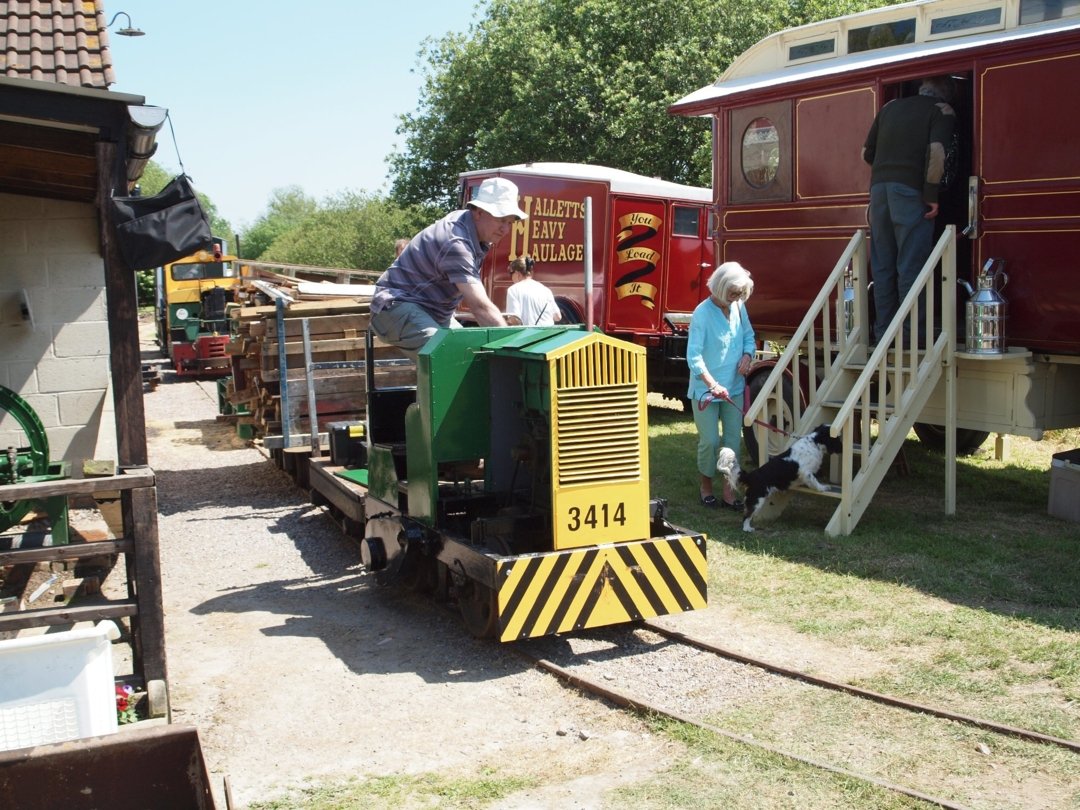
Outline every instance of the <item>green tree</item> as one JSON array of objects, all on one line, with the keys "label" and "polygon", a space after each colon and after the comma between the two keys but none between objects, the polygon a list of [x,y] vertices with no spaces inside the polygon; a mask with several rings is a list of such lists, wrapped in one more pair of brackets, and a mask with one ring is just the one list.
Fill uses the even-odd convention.
[{"label": "green tree", "polygon": [[299,186],[294,185],[275,189],[265,211],[240,237],[240,257],[250,259],[269,258],[263,254],[278,238],[301,225],[318,211],[318,205],[315,199],[307,196]]},{"label": "green tree", "polygon": [[387,158],[394,178],[391,196],[401,202],[453,206],[457,173],[464,171],[522,162],[546,160],[597,163],[683,183],[708,185],[710,177],[711,132],[708,121],[670,116],[668,105],[716,79],[735,56],[772,31],[881,4],[886,0],[639,0],[490,0],[477,6],[482,17],[468,31],[426,41],[419,55],[423,79],[418,110],[400,117],[397,130],[405,145]]},{"label": "green tree", "polygon": [[400,206],[388,199],[363,193],[345,192],[321,205],[303,221],[280,234],[259,257],[264,261],[366,270],[380,272],[390,264],[394,257],[394,240],[413,236],[435,216],[436,212],[417,206]]}]

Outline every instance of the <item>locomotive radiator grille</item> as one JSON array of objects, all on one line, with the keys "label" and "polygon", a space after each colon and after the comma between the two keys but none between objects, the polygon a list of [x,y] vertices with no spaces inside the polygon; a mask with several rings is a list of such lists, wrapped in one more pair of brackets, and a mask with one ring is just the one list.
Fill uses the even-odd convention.
[{"label": "locomotive radiator grille", "polygon": [[630,346],[621,346],[610,343],[594,342],[558,359],[556,371],[560,390],[579,388],[590,388],[625,384],[636,385],[642,380],[642,368],[639,356],[634,354]]},{"label": "locomotive radiator grille", "polygon": [[554,430],[558,464],[558,484],[562,485],[636,480],[642,476],[640,445],[641,427],[637,385],[633,384],[600,388],[587,388],[558,391]]},{"label": "locomotive radiator grille", "polygon": [[642,408],[640,403],[644,381],[642,357],[639,348],[615,341],[605,342],[595,341],[558,359],[554,370],[556,406],[553,428],[558,464],[558,485],[592,482],[614,482],[639,479],[642,475],[640,444],[642,435]]},{"label": "locomotive radiator grille", "polygon": [[701,535],[689,535],[506,559],[497,568],[500,639],[507,641],[646,619],[705,607],[707,591],[705,541]]},{"label": "locomotive radiator grille", "polygon": [[551,492],[553,548],[564,549],[644,540],[650,536],[645,385],[645,353],[642,347],[593,332],[550,363],[550,418]]}]

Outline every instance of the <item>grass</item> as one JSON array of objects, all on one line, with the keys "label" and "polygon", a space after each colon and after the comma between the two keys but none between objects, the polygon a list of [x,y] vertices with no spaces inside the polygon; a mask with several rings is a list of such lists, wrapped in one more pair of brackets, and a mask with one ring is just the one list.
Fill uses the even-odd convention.
[{"label": "grass", "polygon": [[337,783],[312,785],[295,790],[285,796],[266,802],[258,802],[247,805],[248,810],[351,810],[357,808],[383,809],[449,807],[468,809],[486,807],[494,802],[534,785],[533,780],[520,777],[499,776],[495,770],[485,767],[477,776],[459,777],[433,774],[380,776]]},{"label": "grass", "polygon": [[924,803],[844,776],[825,773],[818,769],[693,727],[664,720],[655,724],[656,732],[683,743],[691,754],[678,765],[650,783],[616,789],[611,798],[611,806],[664,810],[695,807],[708,808],[817,808],[821,810],[849,810],[853,808],[874,808],[878,810],[904,810],[927,807]]},{"label": "grass", "polygon": [[[681,412],[653,407],[650,458],[654,494],[668,498],[673,521],[709,535],[711,601],[748,618],[831,645],[839,656],[858,655],[877,664],[854,682],[866,688],[1069,739],[1080,739],[1080,527],[1047,514],[1051,454],[1080,446],[1080,430],[1050,432],[1042,443],[1012,437],[1004,460],[993,459],[990,447],[957,462],[957,515],[944,515],[944,459],[911,437],[904,447],[909,473],[890,472],[863,519],[849,537],[830,538],[823,533],[836,501],[796,494],[779,520],[753,534],[742,533],[739,518],[698,505],[693,424]],[[896,755],[875,758],[883,772],[946,784],[986,765],[956,753],[976,750],[980,732],[969,731],[943,744],[896,720],[906,735]],[[1047,789],[1046,807],[1079,807],[1080,762],[1073,753],[1032,744],[1005,744],[995,737],[993,744],[1011,773],[1038,773]],[[839,758],[852,739],[861,739],[860,721],[847,715],[827,696],[801,722],[814,730],[812,746]],[[781,741],[803,704],[794,699],[790,704],[748,705],[716,721],[725,727]],[[843,788],[831,786],[819,800],[781,801],[779,806],[830,807]],[[905,760],[914,745],[919,754],[916,763]],[[706,756],[707,748],[694,748],[694,756]],[[864,722],[881,726],[881,718]]]}]

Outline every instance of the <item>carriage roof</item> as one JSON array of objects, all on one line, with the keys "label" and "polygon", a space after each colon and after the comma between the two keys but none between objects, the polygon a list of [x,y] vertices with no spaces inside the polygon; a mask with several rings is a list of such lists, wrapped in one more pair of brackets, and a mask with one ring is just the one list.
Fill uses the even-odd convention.
[{"label": "carriage roof", "polygon": [[761,40],[737,57],[716,82],[689,94],[671,106],[671,112],[690,114],[709,111],[712,101],[780,85],[871,69],[880,69],[888,65],[1080,28],[1080,4],[1071,4],[1059,19],[1048,19],[1047,4],[1034,0],[992,0],[986,3],[969,0],[918,0],[779,31]]}]

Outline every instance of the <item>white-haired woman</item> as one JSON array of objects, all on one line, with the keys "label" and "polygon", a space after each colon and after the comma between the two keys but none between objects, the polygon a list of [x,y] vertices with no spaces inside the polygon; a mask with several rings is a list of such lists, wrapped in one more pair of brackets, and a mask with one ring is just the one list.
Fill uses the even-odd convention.
[{"label": "white-haired woman", "polygon": [[688,394],[698,434],[697,461],[700,501],[708,508],[725,507],[741,511],[743,506],[725,480],[722,500],[713,493],[713,479],[720,447],[728,447],[740,455],[743,411],[741,407],[745,386],[745,375],[750,369],[755,349],[755,335],[744,305],[754,289],[750,273],[737,262],[727,262],[718,266],[706,282],[710,295],[695,308],[690,322],[687,357],[690,374]]}]

